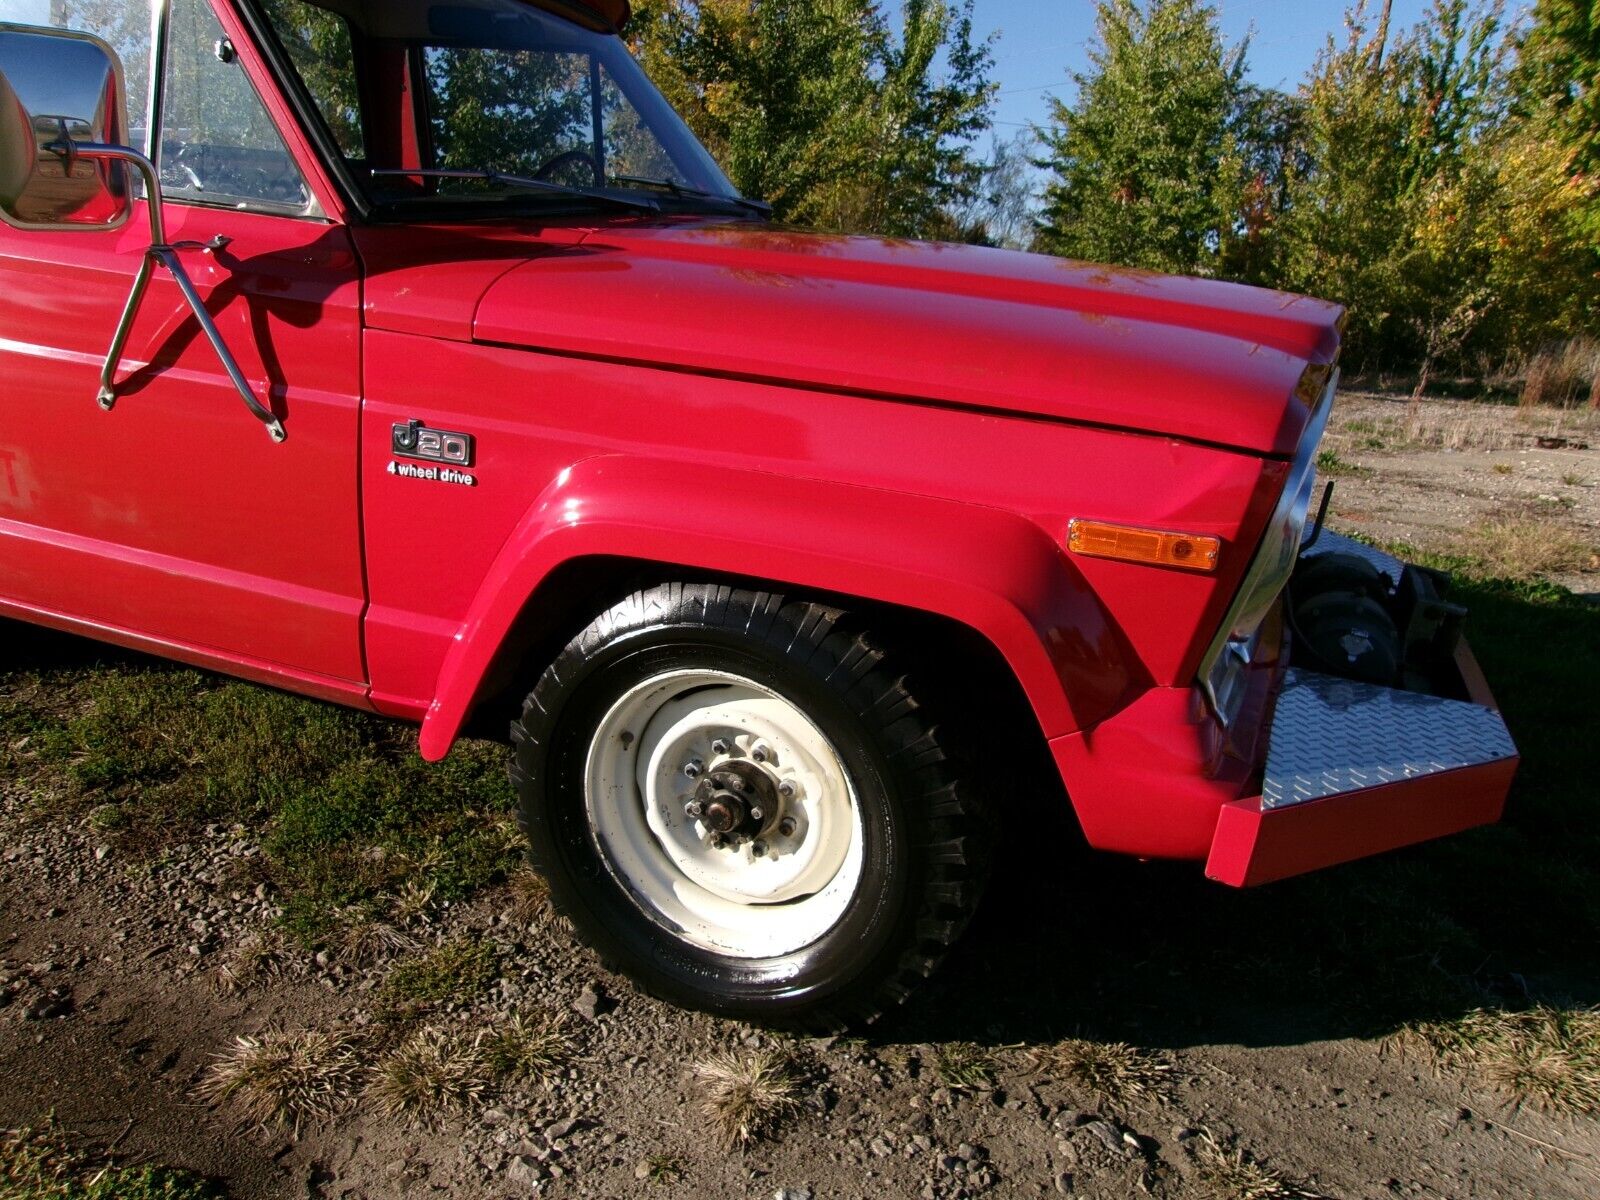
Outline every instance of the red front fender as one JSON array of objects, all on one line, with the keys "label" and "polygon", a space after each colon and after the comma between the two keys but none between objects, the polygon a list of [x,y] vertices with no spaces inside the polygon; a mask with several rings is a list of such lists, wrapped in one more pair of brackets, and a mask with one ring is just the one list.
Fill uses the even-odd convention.
[{"label": "red front fender", "polygon": [[672,564],[694,573],[749,576],[931,612],[971,627],[995,646],[1020,682],[1047,738],[1069,733],[1102,719],[1148,683],[1144,670],[1060,547],[1038,525],[996,509],[836,483],[722,469],[698,471],[657,459],[602,455],[563,470],[520,521],[492,564],[443,662],[421,733],[421,754],[430,761],[444,757],[458,735],[498,651],[530,598],[556,568],[580,558],[605,556]]}]

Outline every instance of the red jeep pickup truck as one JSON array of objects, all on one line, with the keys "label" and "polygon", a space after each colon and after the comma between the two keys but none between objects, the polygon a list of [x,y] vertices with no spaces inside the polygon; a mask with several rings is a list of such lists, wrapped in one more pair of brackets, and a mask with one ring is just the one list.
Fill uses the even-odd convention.
[{"label": "red jeep pickup truck", "polygon": [[415,722],[425,758],[441,759],[469,723],[511,714],[512,775],[533,853],[560,906],[609,962],[676,1002],[772,1021],[841,1022],[871,1017],[931,972],[975,909],[990,847],[1023,839],[1031,798],[1005,783],[1019,762],[1051,761],[1089,845],[1129,855],[1193,860],[1224,885],[1254,885],[1496,820],[1517,754],[1467,651],[1445,579],[1320,530],[1313,466],[1333,397],[1343,312],[1315,299],[987,249],[794,232],[737,193],[624,49],[627,0],[158,0],[99,5],[19,0],[0,46],[0,612]]}]

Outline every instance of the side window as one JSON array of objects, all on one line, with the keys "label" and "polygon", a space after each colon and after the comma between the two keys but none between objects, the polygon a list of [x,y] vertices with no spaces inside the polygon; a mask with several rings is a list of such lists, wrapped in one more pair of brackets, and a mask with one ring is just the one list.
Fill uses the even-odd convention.
[{"label": "side window", "polygon": [[169,22],[160,163],[163,195],[171,200],[304,213],[311,205],[311,193],[244,71],[224,43],[224,34],[206,0],[172,0]]},{"label": "side window", "polygon": [[328,126],[343,157],[358,162],[366,159],[352,35],[345,17],[301,0],[263,0],[263,5],[295,69]]},{"label": "side window", "polygon": [[40,26],[49,26],[96,35],[109,43],[122,59],[127,95],[130,142],[136,147],[146,147],[148,92],[151,55],[151,10],[148,0],[0,0],[0,21]]}]

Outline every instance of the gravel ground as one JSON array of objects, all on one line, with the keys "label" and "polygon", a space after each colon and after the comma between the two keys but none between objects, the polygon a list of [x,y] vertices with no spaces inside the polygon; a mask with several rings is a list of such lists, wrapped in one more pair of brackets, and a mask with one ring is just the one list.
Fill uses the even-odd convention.
[{"label": "gravel ground", "polygon": [[[1364,1001],[1360,979],[1307,978],[1300,998],[1258,997],[1250,972],[1281,974],[1282,938],[1248,919],[1262,905],[1204,883],[1192,869],[1063,856],[1003,876],[954,958],[912,1006],[864,1039],[794,1040],[662,1006],[607,974],[553,917],[522,918],[507,888],[452,908],[422,912],[378,961],[361,967],[282,948],[273,934],[279,899],[253,879],[250,831],[216,826],[154,858],[134,858],[84,820],[53,819],[49,798],[10,787],[0,801],[0,1126],[34,1123],[53,1111],[66,1129],[135,1159],[188,1168],[219,1180],[240,1200],[281,1198],[709,1196],[822,1200],[826,1197],[1123,1196],[1589,1198],[1600,1195],[1600,1123],[1526,1109],[1352,1017]],[[501,968],[483,990],[436,1003],[426,1018],[444,1029],[496,1028],[515,1014],[567,1013],[577,1054],[551,1081],[491,1090],[465,1115],[423,1129],[370,1104],[299,1132],[241,1126],[233,1110],[201,1102],[193,1093],[208,1064],[237,1037],[276,1030],[345,1028],[358,1038],[382,1024],[383,981],[398,957],[461,940],[492,948]],[[1335,447],[1360,472],[1341,481],[1335,526],[1442,550],[1499,507],[1556,494],[1555,517],[1579,529],[1600,527],[1596,449],[1540,449],[1515,411],[1426,405],[1423,420],[1446,432],[1471,419],[1476,444],[1368,447],[1360,423],[1407,418],[1404,404],[1356,395],[1340,401]],[[781,1050],[803,1074],[799,1106],[768,1139],[730,1150],[701,1110],[693,1065],[716,1051]],[[1041,1065],[1028,1050],[1067,1035],[1145,1045],[1162,1070],[1152,1095],[1119,1098]],[[1238,918],[1233,944],[1215,950],[1238,969],[1208,973],[1150,950],[1146,930],[1177,912],[1210,928]],[[969,1043],[984,1069],[965,1087],[942,1065]]]},{"label": "gravel ground", "polygon": [[[177,846],[161,864],[121,862],[82,831],[39,821],[37,805],[12,796],[0,810],[5,869],[0,885],[0,1050],[0,1120],[20,1123],[52,1109],[67,1129],[118,1142],[119,1152],[219,1177],[240,1200],[275,1197],[556,1196],[878,1197],[1252,1195],[1209,1180],[1210,1143],[1258,1156],[1297,1187],[1260,1196],[1590,1198],[1600,1190],[1600,1127],[1518,1111],[1381,1043],[1357,1039],[1301,1040],[1299,1014],[1270,1008],[1242,1025],[1243,1038],[1211,1040],[1212,1020],[1197,1012],[1193,1038],[1168,1053],[1174,1080],[1168,1099],[1122,1107],[1027,1067],[1024,1055],[999,1056],[994,1087],[951,1089],[937,1075],[938,1045],[900,1021],[883,1038],[782,1043],[810,1071],[800,1110],[771,1141],[728,1151],[699,1112],[689,1065],[716,1050],[773,1046],[773,1035],[669,1009],[607,976],[557,927],[518,931],[488,898],[439,919],[433,938],[465,936],[497,946],[515,966],[485,995],[447,1006],[444,1021],[497,1021],[534,1006],[573,1009],[580,1057],[554,1086],[497,1095],[472,1117],[428,1132],[363,1111],[301,1134],[244,1129],[191,1096],[205,1064],[235,1036],[274,1029],[363,1026],[381,973],[292,960],[259,985],[232,996],[218,986],[217,968],[274,913],[272,902],[228,885],[255,851],[241,830],[218,830],[206,843]],[[1019,980],[975,981],[960,954],[925,1003],[966,1011]],[[1163,1002],[1181,1006],[1192,990],[1176,979]],[[974,936],[1021,939],[988,920]],[[1176,1013],[1153,1022],[1169,1036]]]},{"label": "gravel ground", "polygon": [[[1474,531],[1496,518],[1531,518],[1564,528],[1594,551],[1600,551],[1600,412],[1593,410],[1541,410],[1531,415],[1516,407],[1431,400],[1415,406],[1405,399],[1365,393],[1341,394],[1324,444],[1355,470],[1337,476],[1331,524],[1347,532],[1443,553],[1472,552]],[[1584,571],[1553,571],[1551,578],[1579,594],[1600,598],[1600,562]]]}]

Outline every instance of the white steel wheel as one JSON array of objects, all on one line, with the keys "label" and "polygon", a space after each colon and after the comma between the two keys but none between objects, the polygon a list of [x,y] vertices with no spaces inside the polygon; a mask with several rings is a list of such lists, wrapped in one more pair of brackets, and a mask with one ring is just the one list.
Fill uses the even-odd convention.
[{"label": "white steel wheel", "polygon": [[595,728],[584,768],[584,800],[592,833],[607,871],[650,917],[694,946],[732,958],[767,959],[793,953],[822,939],[845,915],[862,881],[864,835],[855,787],[839,754],[815,723],[790,700],[744,677],[720,669],[667,670],[638,682],[621,695]]},{"label": "white steel wheel", "polygon": [[825,1032],[865,1021],[902,1000],[933,970],[967,922],[981,891],[990,828],[981,800],[957,766],[962,759],[934,689],[918,688],[915,665],[881,646],[873,633],[838,607],[707,583],[663,583],[630,594],[594,617],[545,667],[512,725],[512,777],[532,861],[549,882],[552,902],[606,964],[658,997],[720,1014]]}]

